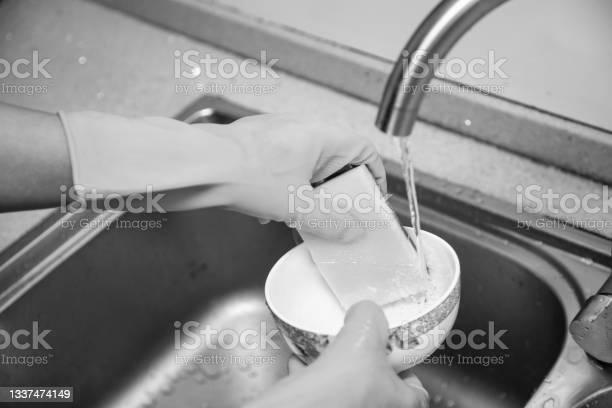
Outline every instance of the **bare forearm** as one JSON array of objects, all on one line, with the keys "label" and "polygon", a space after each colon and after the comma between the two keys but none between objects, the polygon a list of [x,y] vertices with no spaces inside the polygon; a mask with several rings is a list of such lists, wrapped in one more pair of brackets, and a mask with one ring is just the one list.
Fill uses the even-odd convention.
[{"label": "bare forearm", "polygon": [[67,143],[61,123],[57,115],[13,106],[0,103],[0,176],[0,212],[59,206],[60,200],[60,185],[72,186],[72,181],[70,161]]}]

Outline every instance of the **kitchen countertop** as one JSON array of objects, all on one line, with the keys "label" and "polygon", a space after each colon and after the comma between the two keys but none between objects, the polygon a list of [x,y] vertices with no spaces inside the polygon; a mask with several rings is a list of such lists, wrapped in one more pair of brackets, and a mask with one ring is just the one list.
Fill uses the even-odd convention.
[{"label": "kitchen countertop", "polygon": [[[493,52],[497,60],[506,59],[500,66],[508,78],[476,78],[467,74],[455,80],[475,86],[502,85],[498,94],[508,99],[607,129],[612,129],[612,117],[609,113],[612,78],[609,74],[609,68],[612,64],[612,48],[607,45],[612,35],[612,27],[609,23],[612,12],[612,3],[608,0],[592,0],[585,2],[570,0],[511,0],[479,22],[465,35],[449,53],[447,60],[458,58],[465,62],[477,58],[488,59],[489,52]],[[439,0],[406,1],[402,0],[355,1],[349,4],[344,0],[312,0],[304,2],[291,2],[280,0],[200,0],[234,7],[243,12],[394,61],[410,35]]]},{"label": "kitchen countertop", "polygon": [[[106,8],[98,4],[75,0],[61,0],[50,2],[6,0],[0,5],[0,55],[9,60],[31,56],[36,49],[40,58],[51,58],[46,67],[52,79],[19,79],[10,77],[0,80],[3,84],[44,85],[47,91],[32,95],[7,93],[2,87],[0,101],[47,111],[92,109],[125,115],[156,115],[171,116],[202,95],[194,80],[174,79],[174,51],[192,49],[221,58],[241,59],[234,55]],[[418,122],[413,139],[416,169],[457,184],[466,186],[511,203],[516,201],[515,186],[537,184],[560,193],[572,193],[582,196],[588,193],[601,193],[601,184],[545,166],[496,148],[423,123]],[[244,86],[229,90],[228,85],[264,85],[256,80],[237,83],[219,78],[208,82],[205,91],[220,93],[229,100],[260,111],[271,112],[305,112],[330,115],[349,120],[356,132],[371,138],[384,156],[397,159],[398,153],[391,139],[373,128],[376,107],[281,72],[279,79],[266,81],[270,92],[262,95]],[[0,215],[0,250],[6,247],[47,214],[45,210]],[[608,222],[604,228],[594,228],[595,232],[612,238],[612,216],[608,214],[591,214],[581,211],[573,215],[576,219]],[[188,93],[176,85],[189,85]]]}]

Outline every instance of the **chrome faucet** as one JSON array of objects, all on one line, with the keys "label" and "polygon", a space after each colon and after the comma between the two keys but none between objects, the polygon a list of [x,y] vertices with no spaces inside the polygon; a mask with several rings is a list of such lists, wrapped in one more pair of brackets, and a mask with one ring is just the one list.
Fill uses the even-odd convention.
[{"label": "chrome faucet", "polygon": [[[435,72],[435,61],[445,57],[448,52],[461,37],[478,21],[507,0],[442,0],[418,27],[401,52],[387,81],[380,104],[375,125],[381,130],[394,136],[406,137],[411,134],[425,91]],[[590,297],[570,325],[570,331],[576,342],[591,356],[606,363],[612,363],[612,276],[602,287],[595,296]]]},{"label": "chrome faucet", "polygon": [[442,0],[423,21],[406,44],[397,60],[389,77],[380,103],[375,125],[381,130],[395,136],[404,137],[410,135],[424,94],[424,89],[434,76],[436,59],[444,58],[448,52],[463,35],[478,21],[498,6],[508,0]]}]

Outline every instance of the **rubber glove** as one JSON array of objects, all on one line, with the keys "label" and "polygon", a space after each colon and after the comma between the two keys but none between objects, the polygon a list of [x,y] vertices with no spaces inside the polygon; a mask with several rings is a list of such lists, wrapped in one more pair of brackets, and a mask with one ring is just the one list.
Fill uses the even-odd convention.
[{"label": "rubber glove", "polygon": [[[104,198],[112,194],[128,195],[134,193],[146,193],[148,189],[165,194],[159,202],[164,211],[187,210],[215,206],[221,206],[260,218],[287,222],[293,226],[301,215],[292,210],[289,201],[290,190],[325,179],[348,164],[366,164],[382,190],[386,191],[385,172],[380,158],[370,140],[356,135],[356,131],[346,124],[334,120],[283,114],[258,115],[244,118],[227,125],[206,124],[190,125],[173,119],[156,117],[135,119],[94,112],[59,113],[68,137],[74,184],[80,186],[79,195],[91,197],[93,192]],[[315,233],[337,237],[346,236],[347,231],[318,229]],[[306,218],[323,218],[316,208]],[[358,214],[349,213],[332,217],[355,218]]]},{"label": "rubber glove", "polygon": [[321,408],[427,408],[429,399],[429,395],[417,378],[411,374],[404,374],[401,379],[389,364],[386,355],[386,347],[388,336],[388,325],[382,310],[374,302],[364,301],[352,306],[347,313],[344,326],[338,335],[318,359],[306,367],[295,358],[290,361],[290,375],[274,385],[259,398],[249,403],[246,408],[316,407]]}]

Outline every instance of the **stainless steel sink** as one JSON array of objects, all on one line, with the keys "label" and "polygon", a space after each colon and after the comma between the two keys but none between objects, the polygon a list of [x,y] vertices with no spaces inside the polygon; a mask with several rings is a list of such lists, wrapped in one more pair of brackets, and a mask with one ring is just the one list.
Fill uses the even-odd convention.
[{"label": "stainless steel sink", "polygon": [[[263,284],[269,268],[295,243],[291,231],[281,224],[262,225],[248,217],[215,209],[168,214],[140,215],[127,214],[113,219],[113,226],[98,233],[31,288],[20,291],[0,317],[0,327],[10,330],[31,326],[32,320],[53,331],[46,337],[53,350],[8,351],[15,354],[47,356],[47,364],[30,367],[22,365],[0,366],[0,385],[54,385],[75,387],[75,407],[238,407],[285,375],[289,352],[277,333],[271,338],[281,347],[252,350],[244,348],[223,349],[218,342],[193,350],[175,349],[175,322],[195,321],[219,329],[262,331],[262,321],[270,331],[275,328],[263,300]],[[424,228],[445,238],[458,252],[462,269],[462,300],[452,344],[461,343],[461,333],[506,331],[500,338],[507,349],[497,345],[491,349],[458,348],[448,344],[415,370],[432,394],[432,407],[482,408],[535,406],[544,408],[587,407],[586,397],[609,398],[595,393],[611,385],[610,370],[590,360],[568,335],[568,321],[574,316],[586,295],[597,289],[609,271],[594,262],[582,260],[565,250],[521,234],[497,220],[501,209],[485,199],[491,211],[463,205],[455,187],[422,174],[418,176]],[[191,121],[228,122],[251,112],[215,98],[203,98],[178,116]],[[397,166],[387,162],[393,206],[403,218],[408,213]],[[28,260],[26,251],[18,260],[26,268]]]}]

